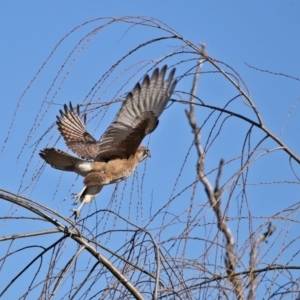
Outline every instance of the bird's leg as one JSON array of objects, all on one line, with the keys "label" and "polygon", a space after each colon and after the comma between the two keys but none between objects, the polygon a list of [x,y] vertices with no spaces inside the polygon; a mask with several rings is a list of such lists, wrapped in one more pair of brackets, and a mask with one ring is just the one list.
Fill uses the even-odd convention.
[{"label": "bird's leg", "polygon": [[84,195],[83,195],[86,189],[86,186],[84,186],[82,190],[78,193],[74,193],[71,195],[75,198],[75,202],[73,204],[75,205],[81,201],[82,201],[82,199]]},{"label": "bird's leg", "polygon": [[75,205],[80,202],[81,202],[81,203],[77,209],[72,209],[73,213],[72,216],[74,215],[76,220],[79,216],[80,212],[82,208],[85,203],[84,198],[84,193],[86,189],[86,186],[84,186],[82,190],[78,193],[74,193],[73,196],[75,198],[75,202],[73,204]]},{"label": "bird's leg", "polygon": [[72,217],[74,214],[76,220],[79,216],[80,212],[82,208],[85,203],[83,200],[77,209],[72,209],[73,213]]},{"label": "bird's leg", "polygon": [[81,202],[81,203],[77,209],[73,209],[73,214],[75,215],[75,219],[78,218],[80,211],[85,203],[90,203],[97,195],[101,190],[103,186],[84,186],[84,187],[79,193],[75,194],[73,194],[74,198],[76,199],[74,204],[77,204],[80,200]]}]

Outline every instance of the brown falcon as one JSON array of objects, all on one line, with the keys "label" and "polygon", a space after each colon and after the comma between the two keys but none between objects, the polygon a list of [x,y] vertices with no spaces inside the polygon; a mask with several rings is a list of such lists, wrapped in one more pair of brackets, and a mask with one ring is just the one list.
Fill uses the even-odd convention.
[{"label": "brown falcon", "polygon": [[134,171],[139,163],[151,155],[147,148],[140,145],[145,136],[155,130],[158,124],[158,118],[165,108],[173,92],[177,82],[173,79],[175,72],[175,68],[170,72],[168,77],[165,81],[165,74],[168,66],[164,66],[161,70],[155,69],[151,77],[146,75],[142,83],[137,83],[132,92],[128,93],[126,98],[117,114],[115,119],[103,134],[102,138],[98,141],[88,133],[85,125],[79,115],[79,107],[78,105],[76,113],[71,105],[64,105],[64,111],[60,111],[60,116],[57,116],[57,122],[58,128],[68,147],[81,158],[75,157],[58,149],[50,148],[46,148],[40,151],[40,156],[49,164],[54,168],[65,171],[71,171],[85,177],[83,189],[77,194],[74,195],[76,199],[75,204],[81,200],[80,206],[74,210],[76,218],[79,214],[80,210],[84,204],[92,201],[101,190],[104,185],[116,183],[129,177]]}]

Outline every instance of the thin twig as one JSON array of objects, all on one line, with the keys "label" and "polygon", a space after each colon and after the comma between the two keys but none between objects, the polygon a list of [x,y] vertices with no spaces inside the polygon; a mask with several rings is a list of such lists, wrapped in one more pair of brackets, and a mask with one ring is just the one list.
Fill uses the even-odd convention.
[{"label": "thin twig", "polygon": [[267,231],[259,236],[258,237],[255,242],[252,248],[251,247],[250,260],[250,271],[249,275],[250,281],[250,289],[248,297],[248,300],[252,300],[254,299],[254,295],[256,288],[256,284],[255,280],[257,276],[254,272],[256,265],[256,254],[259,244],[266,241],[268,237],[270,237],[274,232],[276,228],[270,222],[268,226],[268,227]]},{"label": "thin twig", "polygon": [[[134,285],[107,259],[103,255],[97,251],[97,249],[91,246],[82,235],[72,229],[69,228],[50,216],[42,212],[41,209],[38,209],[28,204],[28,202],[34,203],[34,201],[28,198],[20,197],[16,194],[12,196],[6,194],[0,193],[0,198],[9,202],[14,203],[38,215],[52,224],[60,231],[71,238],[86,249],[91,254],[110,271],[115,278],[130,292],[135,299],[143,300],[144,299],[142,295]],[[26,199],[27,203],[23,200]]]}]

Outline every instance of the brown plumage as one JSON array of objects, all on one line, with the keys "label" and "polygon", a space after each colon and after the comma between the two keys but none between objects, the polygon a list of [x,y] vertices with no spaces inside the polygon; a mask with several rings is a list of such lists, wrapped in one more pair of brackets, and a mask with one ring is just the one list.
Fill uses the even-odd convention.
[{"label": "brown plumage", "polygon": [[98,141],[88,133],[85,125],[80,118],[79,106],[78,105],[76,113],[71,105],[64,105],[64,111],[60,110],[60,116],[57,116],[57,126],[68,147],[81,158],[75,157],[57,149],[51,148],[46,148],[40,152],[40,156],[49,164],[54,168],[65,171],[72,171],[84,177],[84,188],[75,196],[77,199],[75,203],[82,202],[78,209],[74,211],[76,217],[84,203],[90,203],[100,191],[104,185],[118,182],[125,179],[130,176],[141,161],[150,156],[149,149],[139,145],[146,135],[154,131],[158,124],[158,118],[165,108],[174,90],[177,80],[173,80],[175,69],[172,70],[166,80],[164,79],[167,68],[165,65],[161,70],[155,69],[150,79],[148,75],[146,75],[141,85],[137,83],[132,92],[128,94],[119,111],[115,119],[107,129],[100,140]]}]

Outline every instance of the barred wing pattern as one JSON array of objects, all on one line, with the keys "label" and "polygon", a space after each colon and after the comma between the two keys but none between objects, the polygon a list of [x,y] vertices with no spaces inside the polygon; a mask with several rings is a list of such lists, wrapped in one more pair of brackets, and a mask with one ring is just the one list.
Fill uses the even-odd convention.
[{"label": "barred wing pattern", "polygon": [[164,66],[161,70],[155,69],[150,80],[149,75],[145,76],[141,86],[138,82],[131,93],[128,94],[119,111],[114,122],[108,128],[100,141],[98,154],[95,159],[98,161],[107,161],[118,158],[124,158],[126,159],[135,154],[138,147],[145,136],[153,131],[158,124],[158,118],[165,108],[173,92],[177,81],[173,80],[175,69],[171,70],[167,80],[163,80],[168,66]]},{"label": "barred wing pattern", "polygon": [[57,125],[60,132],[66,143],[67,147],[79,156],[85,159],[94,159],[98,153],[99,146],[99,142],[92,136],[88,133],[85,125],[80,118],[79,106],[77,106],[77,113],[75,113],[70,101],[69,108],[65,103],[64,107],[64,111],[60,110],[60,116],[57,116]]},{"label": "barred wing pattern", "polygon": [[151,77],[146,75],[142,83],[137,83],[132,92],[128,94],[119,111],[113,123],[111,124],[103,135],[101,141],[97,141],[93,136],[89,134],[85,125],[80,118],[79,106],[77,106],[77,114],[74,110],[71,103],[64,106],[64,111],[60,110],[60,116],[57,116],[57,122],[58,128],[65,141],[68,148],[82,158],[107,162],[111,160],[120,158],[127,159],[136,153],[137,149],[145,136],[153,131],[158,124],[158,118],[165,108],[173,92],[177,81],[173,80],[175,69],[172,70],[166,80],[164,78],[168,66],[164,66],[161,70],[155,69]]}]

